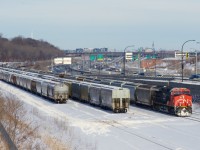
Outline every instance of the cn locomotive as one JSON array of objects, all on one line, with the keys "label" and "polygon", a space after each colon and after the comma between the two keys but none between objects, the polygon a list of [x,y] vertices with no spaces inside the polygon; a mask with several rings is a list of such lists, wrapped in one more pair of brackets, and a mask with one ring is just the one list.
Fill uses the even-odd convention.
[{"label": "cn locomotive", "polygon": [[190,90],[186,88],[171,88],[163,86],[145,85],[138,85],[135,91],[135,96],[134,103],[137,104],[141,104],[151,106],[154,110],[163,111],[174,114],[178,116],[190,116],[192,113],[192,97],[190,94]]}]

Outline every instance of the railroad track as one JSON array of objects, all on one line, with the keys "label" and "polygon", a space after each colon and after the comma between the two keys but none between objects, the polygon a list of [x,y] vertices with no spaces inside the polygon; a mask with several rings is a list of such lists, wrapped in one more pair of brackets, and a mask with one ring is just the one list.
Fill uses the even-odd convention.
[{"label": "railroad track", "polygon": [[199,115],[200,115],[200,112],[192,112],[192,114]]},{"label": "railroad track", "polygon": [[188,117],[190,118],[185,118],[183,119],[191,120],[196,122],[200,122],[200,118],[192,117]]},{"label": "railroad track", "polygon": [[200,115],[200,112],[193,112],[191,116],[189,117],[184,117],[183,119],[191,120],[196,122],[200,122],[200,118],[192,115]]},{"label": "railroad track", "polygon": [[117,126],[111,123],[105,122],[103,123],[110,125],[115,128],[127,133],[134,136],[149,142],[159,146],[166,149],[170,150],[174,150],[174,148],[172,148],[163,144],[162,144],[147,137],[143,136],[138,133],[132,132],[125,129],[121,127],[120,126],[122,126],[126,128],[130,128],[114,120],[112,120],[113,123],[121,125],[119,126]]}]

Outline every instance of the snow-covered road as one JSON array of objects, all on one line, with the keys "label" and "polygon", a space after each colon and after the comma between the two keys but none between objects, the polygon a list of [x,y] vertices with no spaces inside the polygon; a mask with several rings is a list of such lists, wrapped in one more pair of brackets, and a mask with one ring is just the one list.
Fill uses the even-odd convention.
[{"label": "snow-covered road", "polygon": [[[151,150],[171,149],[176,150],[196,150],[200,149],[200,122],[184,118],[169,115],[157,112],[142,108],[131,106],[129,111],[125,115],[124,113],[118,114],[85,104],[70,100],[65,104],[55,104],[45,99],[22,90],[0,81],[0,90],[9,95],[13,95],[19,99],[24,101],[30,114],[30,118],[38,119],[43,127],[44,133],[55,134],[54,136],[58,137],[63,134],[61,131],[57,132],[59,130],[52,130],[55,128],[50,118],[61,120],[68,123],[75,131],[77,133],[89,143],[92,142],[96,142],[96,149],[101,150],[108,150],[112,149],[119,150],[142,150],[146,149]],[[191,117],[200,118],[200,107],[195,104],[193,110],[195,112]],[[39,113],[41,115],[40,119],[35,115]]]}]

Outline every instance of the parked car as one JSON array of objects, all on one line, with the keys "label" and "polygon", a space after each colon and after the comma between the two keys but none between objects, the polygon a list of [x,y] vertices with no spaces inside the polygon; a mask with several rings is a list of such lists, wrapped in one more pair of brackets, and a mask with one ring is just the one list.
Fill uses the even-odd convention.
[{"label": "parked car", "polygon": [[191,80],[196,79],[200,79],[200,74],[194,74],[190,76],[189,79]]},{"label": "parked car", "polygon": [[138,72],[138,75],[143,76],[145,76],[145,73],[144,72],[140,72],[139,74]]}]

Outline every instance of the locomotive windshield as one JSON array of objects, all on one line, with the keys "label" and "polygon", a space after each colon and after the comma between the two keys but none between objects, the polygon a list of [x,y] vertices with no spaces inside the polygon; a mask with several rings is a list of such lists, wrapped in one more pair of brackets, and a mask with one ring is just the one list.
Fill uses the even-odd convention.
[{"label": "locomotive windshield", "polygon": [[173,95],[180,95],[185,94],[190,95],[190,92],[188,91],[175,91],[174,90]]}]

